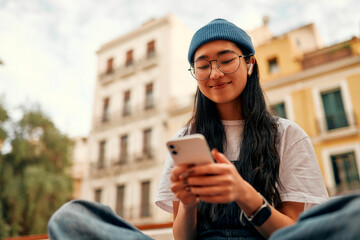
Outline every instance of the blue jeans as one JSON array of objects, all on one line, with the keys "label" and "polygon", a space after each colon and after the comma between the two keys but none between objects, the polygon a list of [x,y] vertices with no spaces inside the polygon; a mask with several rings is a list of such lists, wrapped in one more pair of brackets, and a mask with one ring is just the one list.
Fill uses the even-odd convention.
[{"label": "blue jeans", "polygon": [[316,206],[301,214],[296,224],[279,230],[273,233],[269,240],[346,240],[356,240],[360,239],[360,194],[350,194],[352,195],[347,195],[336,197],[322,204]]},{"label": "blue jeans", "polygon": [[111,240],[115,239],[138,240],[150,240],[152,239],[114,213],[109,207],[98,203],[81,200],[74,200],[65,204],[57,211],[53,215],[49,221],[48,226],[48,232],[50,240],[83,240]]},{"label": "blue jeans", "polygon": [[[81,200],[74,200],[62,206],[51,218],[48,224],[48,231],[50,240],[65,240],[70,239],[85,240],[110,240],[114,239],[139,240],[150,240],[151,238],[118,216],[108,207],[98,203]],[[281,229],[273,233],[269,240],[336,240],[341,239],[351,240],[360,239],[360,194],[353,194],[335,198],[312,208],[300,215],[298,222],[292,226]],[[227,230],[213,230],[209,229],[209,234],[205,233],[202,239],[212,240],[239,239],[228,234]],[[246,237],[242,239],[252,239]]]}]

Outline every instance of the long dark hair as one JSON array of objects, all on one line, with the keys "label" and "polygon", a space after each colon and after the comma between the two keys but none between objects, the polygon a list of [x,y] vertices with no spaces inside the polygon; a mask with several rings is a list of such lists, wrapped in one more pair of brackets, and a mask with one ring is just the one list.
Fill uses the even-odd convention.
[{"label": "long dark hair", "polygon": [[[276,118],[271,114],[266,105],[264,94],[260,86],[258,66],[255,61],[252,75],[248,78],[247,83],[241,95],[242,108],[244,120],[244,129],[242,135],[238,137],[242,139],[240,151],[238,158],[234,163],[241,176],[247,181],[271,203],[276,207],[281,204],[280,194],[277,188],[282,186],[279,177],[279,171],[280,159],[276,148],[278,123]],[[215,148],[222,152],[226,143],[226,135],[215,103],[202,94],[198,87],[195,96],[193,115],[188,124],[190,134],[197,133],[203,134],[206,138],[211,149]],[[217,212],[215,207],[223,204],[208,204],[200,202],[198,209],[202,215],[206,216],[210,213],[217,215],[222,214],[223,209],[219,208]],[[249,58],[246,59],[248,63]]]}]

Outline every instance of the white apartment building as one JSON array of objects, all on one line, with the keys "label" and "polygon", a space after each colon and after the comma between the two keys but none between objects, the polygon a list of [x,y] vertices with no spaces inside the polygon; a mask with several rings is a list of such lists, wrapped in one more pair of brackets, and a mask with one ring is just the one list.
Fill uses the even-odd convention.
[{"label": "white apartment building", "polygon": [[[172,215],[156,207],[154,203],[167,151],[165,147],[165,142],[174,135],[177,130],[186,123],[191,111],[181,111],[181,105],[189,106],[188,102],[192,101],[196,88],[196,82],[188,72],[187,53],[189,44],[193,33],[178,19],[170,14],[160,19],[150,20],[137,29],[119,38],[105,44],[97,51],[98,59],[98,72],[96,84],[92,120],[92,128],[87,140],[87,156],[89,168],[84,175],[81,189],[81,198],[100,202],[111,207],[116,213],[131,223],[140,226],[168,223],[172,223]],[[149,234],[160,239],[164,234],[148,230]],[[170,234],[163,239],[169,239]]]}]

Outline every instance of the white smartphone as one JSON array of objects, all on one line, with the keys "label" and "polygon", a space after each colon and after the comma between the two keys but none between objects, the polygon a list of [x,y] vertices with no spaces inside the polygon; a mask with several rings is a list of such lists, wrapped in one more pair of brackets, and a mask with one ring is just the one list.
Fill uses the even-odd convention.
[{"label": "white smartphone", "polygon": [[173,140],[167,141],[166,145],[176,165],[185,164],[196,164],[196,165],[200,164],[213,163],[214,161],[210,152],[209,147],[205,138],[202,134],[194,134],[181,137]]}]

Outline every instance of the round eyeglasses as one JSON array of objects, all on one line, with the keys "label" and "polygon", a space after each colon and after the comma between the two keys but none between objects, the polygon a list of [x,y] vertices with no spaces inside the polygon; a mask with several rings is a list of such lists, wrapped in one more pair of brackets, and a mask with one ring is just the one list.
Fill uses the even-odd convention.
[{"label": "round eyeglasses", "polygon": [[216,60],[212,60],[210,61],[203,59],[199,59],[194,62],[194,63],[188,70],[191,74],[196,80],[201,81],[207,79],[210,75],[212,70],[212,66],[211,62],[216,61],[216,65],[217,67],[222,73],[227,74],[231,74],[237,71],[240,65],[240,58],[243,57],[248,57],[251,55],[239,55],[236,53],[231,51],[220,55]]}]

